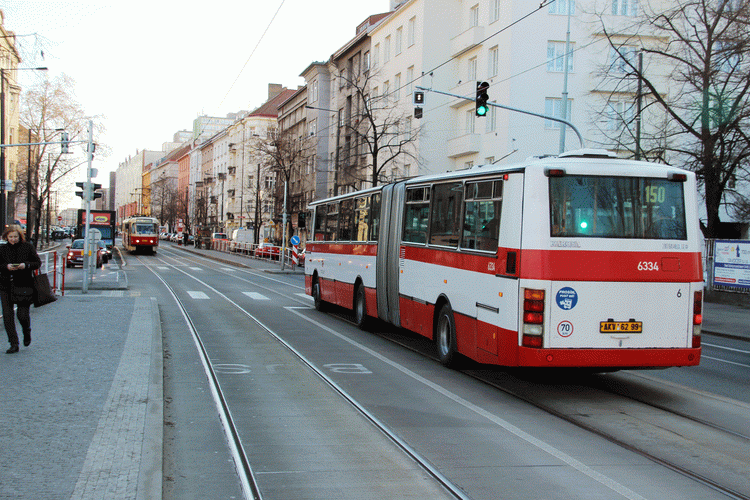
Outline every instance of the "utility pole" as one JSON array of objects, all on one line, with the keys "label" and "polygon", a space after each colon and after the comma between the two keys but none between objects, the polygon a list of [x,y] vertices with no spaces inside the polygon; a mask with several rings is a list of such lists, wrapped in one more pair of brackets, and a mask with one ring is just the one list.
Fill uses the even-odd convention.
[{"label": "utility pole", "polygon": [[[563,120],[567,120],[568,85],[570,44],[571,5],[575,5],[573,0],[564,0],[568,2],[567,8],[568,12],[567,17],[567,29],[564,62],[564,83],[562,95],[562,103],[561,116]],[[565,150],[566,126],[564,122],[560,125],[560,132],[559,153],[563,153]]]},{"label": "utility pole", "polygon": [[[91,260],[92,244],[90,230],[90,210],[91,200],[93,196],[93,187],[91,179],[96,173],[92,172],[93,152],[93,121],[89,120],[88,140],[87,149],[87,173],[85,186],[83,191],[85,210],[84,250],[83,255],[83,272],[82,293],[87,293],[89,281],[89,267]],[[95,257],[94,262],[97,262]]]}]

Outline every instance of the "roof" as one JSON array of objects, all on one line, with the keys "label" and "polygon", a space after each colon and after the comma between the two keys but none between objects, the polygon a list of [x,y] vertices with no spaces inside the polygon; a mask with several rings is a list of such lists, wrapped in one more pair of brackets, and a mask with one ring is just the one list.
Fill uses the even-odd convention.
[{"label": "roof", "polygon": [[281,93],[265,102],[265,103],[251,112],[248,116],[260,116],[277,118],[278,114],[278,107],[298,91],[295,89],[284,89]]}]

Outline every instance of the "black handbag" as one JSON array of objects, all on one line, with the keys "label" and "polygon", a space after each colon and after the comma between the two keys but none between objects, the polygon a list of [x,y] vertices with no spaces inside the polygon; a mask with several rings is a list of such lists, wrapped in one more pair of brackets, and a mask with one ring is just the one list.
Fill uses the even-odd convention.
[{"label": "black handbag", "polygon": [[30,305],[34,300],[34,288],[30,287],[19,286],[13,285],[11,289],[11,294],[10,294],[12,303],[22,305]]},{"label": "black handbag", "polygon": [[33,302],[35,307],[40,307],[46,304],[56,301],[57,299],[51,288],[48,277],[46,273],[42,273],[34,275],[34,287]]}]

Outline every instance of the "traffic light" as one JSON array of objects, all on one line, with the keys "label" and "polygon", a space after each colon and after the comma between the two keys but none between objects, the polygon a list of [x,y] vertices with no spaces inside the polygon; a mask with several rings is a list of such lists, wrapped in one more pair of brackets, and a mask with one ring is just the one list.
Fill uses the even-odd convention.
[{"label": "traffic light", "polygon": [[61,153],[65,154],[69,153],[69,136],[67,132],[62,132],[61,135]]},{"label": "traffic light", "polygon": [[97,191],[101,189],[101,184],[89,183],[90,189],[90,195],[89,200],[94,200],[102,197],[102,193]]},{"label": "traffic light", "polygon": [[489,108],[488,101],[489,97],[488,94],[489,84],[486,82],[477,82],[476,97],[475,105],[476,103],[475,112],[476,116],[485,116],[488,112]]},{"label": "traffic light", "polygon": [[417,119],[421,119],[423,116],[423,110],[422,106],[424,105],[424,91],[414,91],[413,97],[413,101],[415,106],[414,111],[414,117]]},{"label": "traffic light", "polygon": [[76,186],[82,190],[80,191],[76,191],[76,196],[78,196],[84,199],[86,199],[85,195],[84,194],[86,191],[86,182],[76,182]]}]

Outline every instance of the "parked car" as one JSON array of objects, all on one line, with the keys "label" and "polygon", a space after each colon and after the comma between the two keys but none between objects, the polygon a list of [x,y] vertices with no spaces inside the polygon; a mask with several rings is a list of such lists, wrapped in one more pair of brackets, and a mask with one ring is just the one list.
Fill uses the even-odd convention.
[{"label": "parked car", "polygon": [[[83,263],[84,239],[77,239],[67,246],[68,252],[66,255],[66,267],[70,268],[75,266],[79,266],[83,267]],[[92,253],[96,256],[96,268],[102,268],[103,262],[101,250]]]},{"label": "parked car", "polygon": [[263,242],[255,249],[255,257],[264,258],[269,258],[275,260],[279,260],[280,249],[278,246],[274,246],[271,242]]}]

